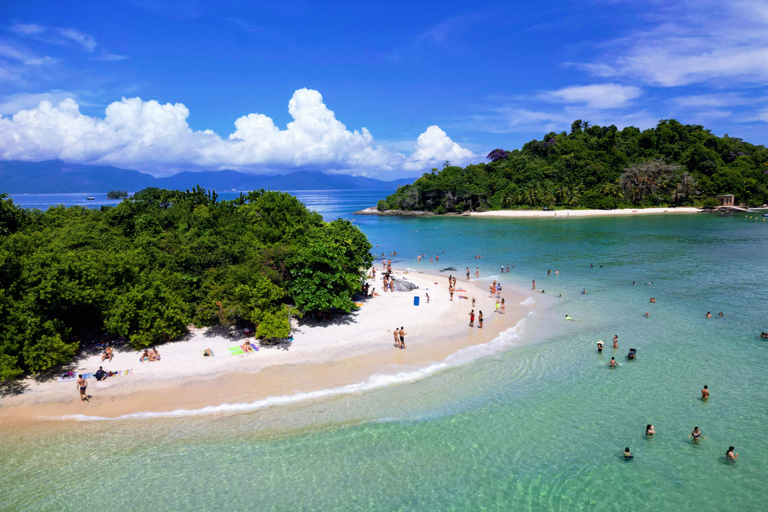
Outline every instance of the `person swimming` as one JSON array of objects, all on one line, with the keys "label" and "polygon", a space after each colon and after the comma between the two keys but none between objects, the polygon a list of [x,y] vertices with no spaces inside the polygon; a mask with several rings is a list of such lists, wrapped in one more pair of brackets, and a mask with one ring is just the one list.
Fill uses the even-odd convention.
[{"label": "person swimming", "polygon": [[624,451],[622,452],[625,459],[628,460],[633,459],[633,456],[629,448],[630,447],[626,447]]},{"label": "person swimming", "polygon": [[734,452],[735,448],[734,446],[730,446],[728,450],[725,455],[727,459],[728,459],[735,462],[738,456],[738,454]]},{"label": "person swimming", "polygon": [[565,316],[565,320],[569,320],[573,321],[573,318],[570,316],[566,314]]},{"label": "person swimming", "polygon": [[704,316],[708,319],[711,318],[711,312],[707,312],[708,313]]},{"label": "person swimming", "polygon": [[695,426],[693,430],[689,436],[689,438],[692,438],[693,442],[696,443],[701,439],[708,439],[702,435],[698,426]]},{"label": "person swimming", "polygon": [[630,347],[628,355],[626,357],[627,360],[634,360],[636,355],[636,349]]},{"label": "person swimming", "polygon": [[586,290],[587,289],[583,289],[581,293],[581,294],[585,294],[587,293]]},{"label": "person swimming", "polygon": [[645,435],[648,436],[652,436],[655,434],[655,430],[652,424],[648,424],[646,428],[646,432]]}]

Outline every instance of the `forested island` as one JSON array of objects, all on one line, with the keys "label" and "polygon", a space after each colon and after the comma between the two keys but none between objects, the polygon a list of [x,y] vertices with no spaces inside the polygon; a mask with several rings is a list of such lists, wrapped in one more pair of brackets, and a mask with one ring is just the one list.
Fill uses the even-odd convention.
[{"label": "forested island", "polygon": [[496,149],[487,156],[490,162],[471,165],[463,168],[446,164],[441,171],[434,169],[378,203],[377,210],[429,211],[436,213],[553,207],[603,209],[661,206],[715,206],[721,204],[711,196],[732,193],[739,204],[758,205],[768,201],[768,151],[764,146],[754,145],[726,135],[719,137],[699,125],[684,125],[674,120],[661,120],[655,128],[642,131],[634,127],[618,130],[616,126],[594,126],[577,119],[572,124],[570,133],[548,133],[543,139],[528,142],[521,149],[510,151]]},{"label": "forested island", "polygon": [[107,198],[110,199],[123,199],[128,197],[128,192],[125,190],[112,190],[107,193]]},{"label": "forested island", "polygon": [[293,314],[354,310],[353,294],[359,289],[363,271],[372,264],[371,246],[364,234],[348,221],[341,219],[328,223],[288,193],[255,191],[230,201],[219,201],[215,193],[198,187],[190,191],[146,189],[112,207],[97,210],[80,207],[52,207],[46,211],[18,209],[5,194],[0,197],[0,380],[12,379],[70,362],[84,337],[94,333],[122,336],[136,349],[180,337],[191,323],[200,326],[239,324],[254,327],[257,338],[281,338],[290,335],[288,306],[293,306]]}]

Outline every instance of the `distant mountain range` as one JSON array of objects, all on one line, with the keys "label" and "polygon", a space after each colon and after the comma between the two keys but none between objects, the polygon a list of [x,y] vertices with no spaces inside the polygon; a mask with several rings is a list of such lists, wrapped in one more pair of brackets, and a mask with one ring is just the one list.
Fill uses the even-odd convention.
[{"label": "distant mountain range", "polygon": [[199,185],[204,188],[222,191],[267,189],[272,190],[353,190],[395,188],[412,182],[413,178],[388,181],[344,175],[331,175],[318,172],[301,171],[282,175],[252,175],[230,170],[195,172],[182,172],[171,176],[160,178],[136,171],[109,166],[99,166],[67,163],[59,160],[40,162],[0,161],[0,193],[36,193],[40,194],[54,193],[105,192],[112,190],[125,190],[133,192],[149,187],[184,190]]}]

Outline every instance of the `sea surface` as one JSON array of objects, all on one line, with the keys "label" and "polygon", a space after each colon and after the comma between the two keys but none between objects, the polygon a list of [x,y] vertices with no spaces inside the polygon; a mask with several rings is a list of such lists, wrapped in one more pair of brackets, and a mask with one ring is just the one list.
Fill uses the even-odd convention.
[{"label": "sea surface", "polygon": [[[82,510],[96,507],[114,510],[467,510],[768,511],[768,342],[758,335],[768,327],[768,223],[741,216],[719,218],[709,214],[620,218],[544,219],[412,218],[354,216],[352,212],[375,204],[387,191],[301,191],[296,196],[327,219],[350,218],[369,236],[376,254],[397,250],[394,266],[431,269],[479,267],[481,276],[530,289],[532,280],[547,293],[529,293],[537,305],[535,313],[487,347],[474,347],[417,373],[405,368],[399,378],[374,380],[314,398],[230,407],[233,412],[110,421],[52,421],[17,432],[0,432],[0,510]],[[15,203],[28,207],[76,203],[79,196],[13,196]],[[708,439],[694,445],[687,436],[696,425]],[[724,459],[725,450],[733,444],[740,458],[734,464]],[[636,457],[626,462],[619,452],[629,446]],[[639,352],[634,362],[623,359],[631,346]],[[644,435],[646,424],[654,424],[657,433],[651,439]],[[614,370],[604,365],[613,356],[623,364]],[[699,399],[704,384],[712,391],[708,402]],[[607,344],[602,354],[596,352],[597,339]],[[611,348],[612,335],[619,335],[619,349]],[[429,255],[440,255],[440,263],[428,263]],[[501,265],[515,267],[500,275]],[[415,261],[424,252],[428,261]]]}]

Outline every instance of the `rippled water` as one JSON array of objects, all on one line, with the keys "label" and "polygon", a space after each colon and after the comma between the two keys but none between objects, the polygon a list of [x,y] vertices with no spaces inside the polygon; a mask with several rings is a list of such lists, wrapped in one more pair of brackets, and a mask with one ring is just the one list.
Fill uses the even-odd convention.
[{"label": "rippled water", "polygon": [[[440,254],[442,261],[431,268],[480,266],[482,276],[498,275],[499,265],[516,265],[502,280],[530,288],[531,278],[548,293],[532,295],[537,312],[526,321],[520,342],[541,341],[461,365],[444,368],[422,379],[366,391],[240,413],[187,418],[58,423],[0,436],[0,510],[80,510],[93,505],[139,510],[183,509],[332,510],[764,510],[768,505],[765,480],[768,473],[767,344],[758,334],[768,328],[768,226],[739,217],[717,218],[708,215],[604,219],[437,219],[356,217],[348,213],[375,203],[381,193],[297,193],[327,218],[342,215],[353,219],[383,251],[398,250],[398,264],[416,268],[415,253]],[[595,352],[596,339],[609,340],[618,333],[620,349]],[[686,437],[696,425],[708,439],[696,446]],[[727,463],[723,457],[729,444],[740,454],[737,464]],[[708,403],[698,399],[704,383],[713,391]],[[613,370],[603,365],[614,355],[625,364]],[[619,452],[629,445],[636,457],[625,463]],[[629,347],[638,348],[637,361],[623,360]],[[651,440],[643,435],[647,422],[658,432]]]}]

